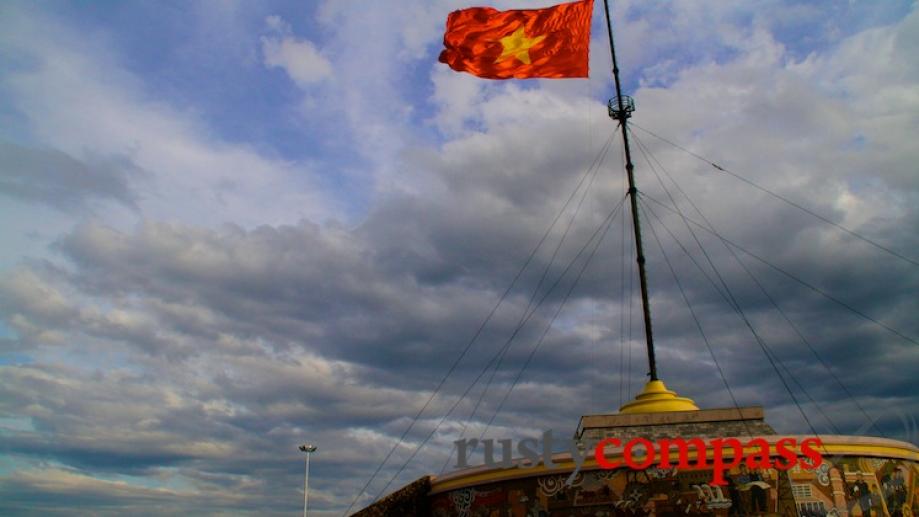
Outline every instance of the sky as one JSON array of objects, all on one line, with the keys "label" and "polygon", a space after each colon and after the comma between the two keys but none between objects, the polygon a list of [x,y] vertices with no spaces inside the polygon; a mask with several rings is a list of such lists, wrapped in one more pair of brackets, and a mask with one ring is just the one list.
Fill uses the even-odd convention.
[{"label": "sky", "polygon": [[[316,515],[341,515],[372,478],[355,507],[424,474],[440,472],[459,436],[487,436],[517,440],[549,430],[570,437],[581,414],[611,413],[641,390],[647,369],[628,214],[618,208],[625,192],[621,146],[604,104],[614,93],[601,2],[595,5],[589,79],[489,81],[458,73],[437,62],[446,15],[470,4],[459,0],[264,2],[169,2],[1,2],[0,13],[0,512],[6,515],[82,512],[105,514],[291,514],[302,509],[303,442],[317,444],[310,471],[310,507]],[[610,5],[624,90],[636,101],[632,139],[660,376],[703,408],[762,404],[768,422],[781,433],[882,434],[917,444],[919,404],[919,145],[919,8],[906,1],[622,1]],[[542,7],[545,1],[500,0],[495,8]]]}]

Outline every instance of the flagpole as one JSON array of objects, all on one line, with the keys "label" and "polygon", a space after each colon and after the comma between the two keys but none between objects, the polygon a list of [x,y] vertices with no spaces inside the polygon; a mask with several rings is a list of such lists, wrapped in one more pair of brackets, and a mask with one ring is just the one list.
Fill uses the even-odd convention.
[{"label": "flagpole", "polygon": [[616,91],[616,98],[609,101],[608,107],[610,116],[614,119],[619,121],[622,127],[621,133],[623,142],[627,176],[629,185],[628,193],[631,207],[634,235],[636,246],[643,314],[649,369],[650,381],[658,380],[652,330],[644,252],[642,244],[641,233],[634,175],[634,168],[631,157],[627,126],[627,122],[635,108],[632,98],[622,94],[614,44],[608,0],[604,0],[604,5],[612,62],[612,70]]}]

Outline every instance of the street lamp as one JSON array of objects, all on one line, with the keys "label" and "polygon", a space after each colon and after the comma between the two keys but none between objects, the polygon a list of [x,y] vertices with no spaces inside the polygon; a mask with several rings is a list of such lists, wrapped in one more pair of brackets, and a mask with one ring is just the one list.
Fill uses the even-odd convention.
[{"label": "street lamp", "polygon": [[304,509],[303,513],[304,517],[307,517],[308,507],[309,476],[310,454],[317,450],[316,446],[309,444],[304,444],[299,446],[299,450],[306,453],[305,466],[305,479],[304,502]]}]

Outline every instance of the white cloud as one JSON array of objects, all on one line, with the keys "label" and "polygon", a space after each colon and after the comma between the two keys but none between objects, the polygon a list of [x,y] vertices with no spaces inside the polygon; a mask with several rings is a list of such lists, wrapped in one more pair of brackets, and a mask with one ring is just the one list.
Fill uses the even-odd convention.
[{"label": "white cloud", "polygon": [[[0,44],[30,66],[13,69],[0,79],[0,88],[7,92],[10,105],[26,120],[37,144],[75,156],[89,155],[120,160],[144,174],[144,181],[134,190],[138,214],[109,213],[109,217],[133,222],[143,218],[195,221],[213,226],[230,221],[245,226],[296,221],[301,218],[320,220],[330,215],[331,198],[319,189],[311,166],[266,156],[245,143],[228,142],[215,135],[206,122],[193,113],[155,99],[142,78],[126,70],[103,42],[41,17],[9,9],[12,20],[0,34]],[[43,26],[53,26],[52,37],[39,38]]]},{"label": "white cloud", "polygon": [[311,41],[294,37],[291,33],[290,27],[280,17],[272,16],[265,21],[273,33],[262,38],[262,49],[265,66],[282,68],[298,86],[305,87],[331,77],[332,73],[332,66]]}]

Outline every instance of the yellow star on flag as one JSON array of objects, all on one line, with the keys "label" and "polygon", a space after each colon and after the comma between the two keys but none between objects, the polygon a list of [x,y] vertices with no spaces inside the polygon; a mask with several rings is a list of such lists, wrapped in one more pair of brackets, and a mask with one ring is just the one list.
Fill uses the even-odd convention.
[{"label": "yellow star on flag", "polygon": [[512,34],[500,39],[503,49],[502,53],[494,63],[498,63],[508,59],[515,58],[526,64],[530,64],[529,49],[543,40],[546,36],[542,35],[531,38],[526,37],[523,25],[521,26]]}]

